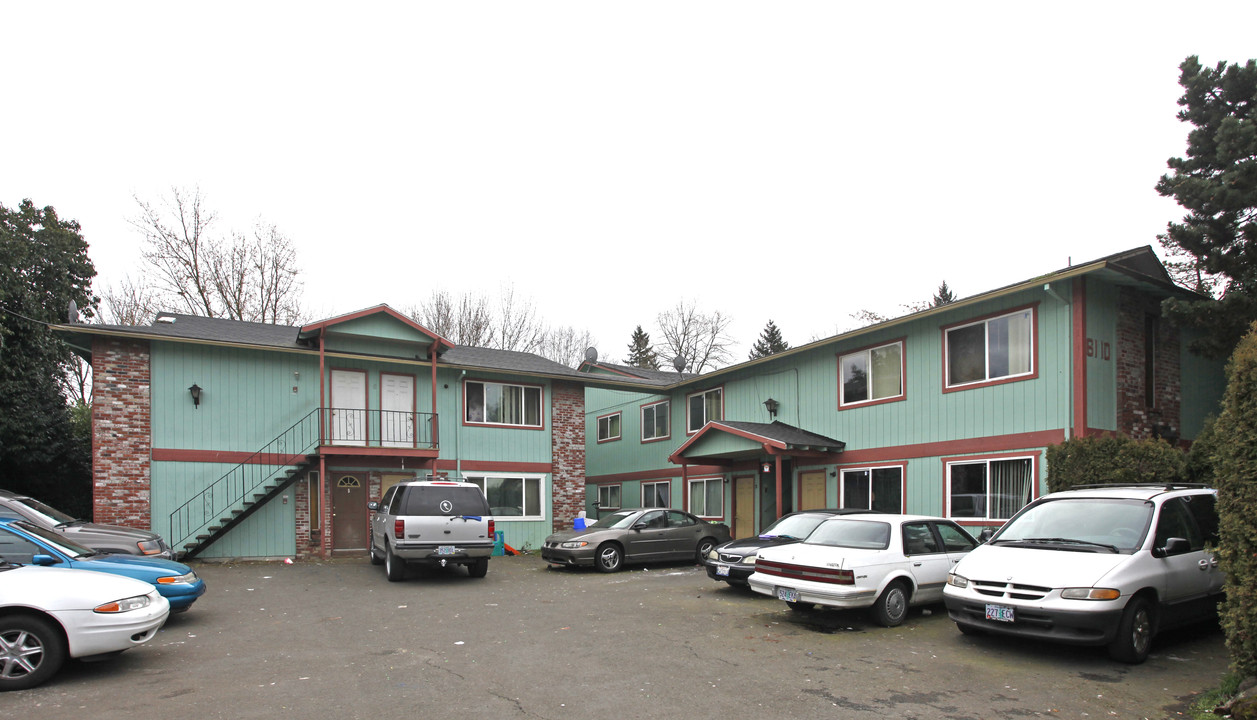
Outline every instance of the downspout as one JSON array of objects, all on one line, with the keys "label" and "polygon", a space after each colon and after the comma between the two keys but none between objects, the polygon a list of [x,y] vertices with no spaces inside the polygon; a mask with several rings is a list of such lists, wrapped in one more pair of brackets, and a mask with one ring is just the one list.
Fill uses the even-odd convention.
[{"label": "downspout", "polygon": [[[326,491],[326,457],[320,448],[319,457],[320,473],[318,490],[320,494],[319,506],[321,515],[320,522],[320,555],[325,559],[330,556],[329,529],[331,514]],[[326,412],[325,391],[326,384],[325,371],[325,328],[321,328],[319,335],[319,367],[320,389],[319,414],[319,445],[322,446],[326,437],[324,423],[324,416]]]},{"label": "downspout", "polygon": [[[1087,418],[1088,414],[1087,399],[1088,389],[1087,358],[1086,297],[1085,277],[1073,278],[1072,308],[1073,324],[1072,380],[1073,390],[1073,427],[1072,436],[1084,438],[1087,434]],[[1067,430],[1067,440],[1070,434]]]},{"label": "downspout", "polygon": [[466,370],[460,371],[460,380],[456,389],[457,398],[456,401],[456,408],[458,412],[458,422],[454,422],[455,430],[456,479],[462,481],[461,466],[461,446],[460,442],[462,419],[464,415],[463,403],[464,399],[463,380],[466,374]]},{"label": "downspout", "polygon": [[[433,427],[432,441],[439,453],[439,419],[437,411],[437,343],[434,342],[429,348],[429,352],[431,364],[431,411]],[[433,473],[435,476],[435,468],[436,462],[434,458],[433,465]]]}]

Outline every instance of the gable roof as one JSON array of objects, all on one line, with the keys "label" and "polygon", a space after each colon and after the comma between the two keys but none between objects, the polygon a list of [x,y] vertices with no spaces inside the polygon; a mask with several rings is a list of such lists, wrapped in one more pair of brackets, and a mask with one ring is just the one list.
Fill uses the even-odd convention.
[{"label": "gable roof", "polygon": [[[669,456],[669,462],[679,464],[701,458],[705,462],[733,461],[756,457],[762,454],[834,454],[845,450],[845,442],[826,437],[779,421],[764,423],[722,420],[709,422]],[[712,452],[703,452],[699,449],[705,442],[717,436],[724,436],[734,439],[734,443]]]}]

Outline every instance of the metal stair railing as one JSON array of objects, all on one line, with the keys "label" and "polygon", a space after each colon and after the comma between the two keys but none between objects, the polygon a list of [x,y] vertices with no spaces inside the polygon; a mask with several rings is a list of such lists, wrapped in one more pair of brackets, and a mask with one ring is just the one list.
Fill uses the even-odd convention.
[{"label": "metal stair railing", "polygon": [[319,415],[322,409],[316,408],[264,446],[170,513],[168,529],[171,548],[182,548],[235,510],[246,507],[248,499],[255,495],[265,495],[275,487],[274,481],[285,484],[293,478],[282,476],[286,469],[306,463],[308,454],[319,446],[320,440]]}]

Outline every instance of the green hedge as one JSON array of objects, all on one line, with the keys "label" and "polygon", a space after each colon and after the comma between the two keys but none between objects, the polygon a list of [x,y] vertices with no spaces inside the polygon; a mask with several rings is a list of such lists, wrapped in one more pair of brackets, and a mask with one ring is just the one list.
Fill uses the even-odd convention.
[{"label": "green hedge", "polygon": [[1096,484],[1166,483],[1182,481],[1185,459],[1183,453],[1162,440],[1137,440],[1122,436],[1074,438],[1047,448],[1048,486],[1050,492],[1057,492],[1077,485]]},{"label": "green hedge", "polygon": [[1221,413],[1214,426],[1216,451],[1213,455],[1220,525],[1219,563],[1226,576],[1226,599],[1222,606],[1221,619],[1235,672],[1245,677],[1257,674],[1257,513],[1253,513],[1257,506],[1257,323],[1237,347],[1227,367],[1228,383]]}]

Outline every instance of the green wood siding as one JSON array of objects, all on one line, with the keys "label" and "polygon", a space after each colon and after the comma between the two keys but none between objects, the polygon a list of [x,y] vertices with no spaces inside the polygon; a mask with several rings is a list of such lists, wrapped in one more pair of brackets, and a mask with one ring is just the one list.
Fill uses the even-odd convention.
[{"label": "green wood siding", "polygon": [[1114,286],[1096,282],[1086,282],[1086,333],[1090,349],[1086,363],[1087,385],[1087,423],[1090,428],[1115,431],[1117,427],[1117,308],[1118,292]]}]

